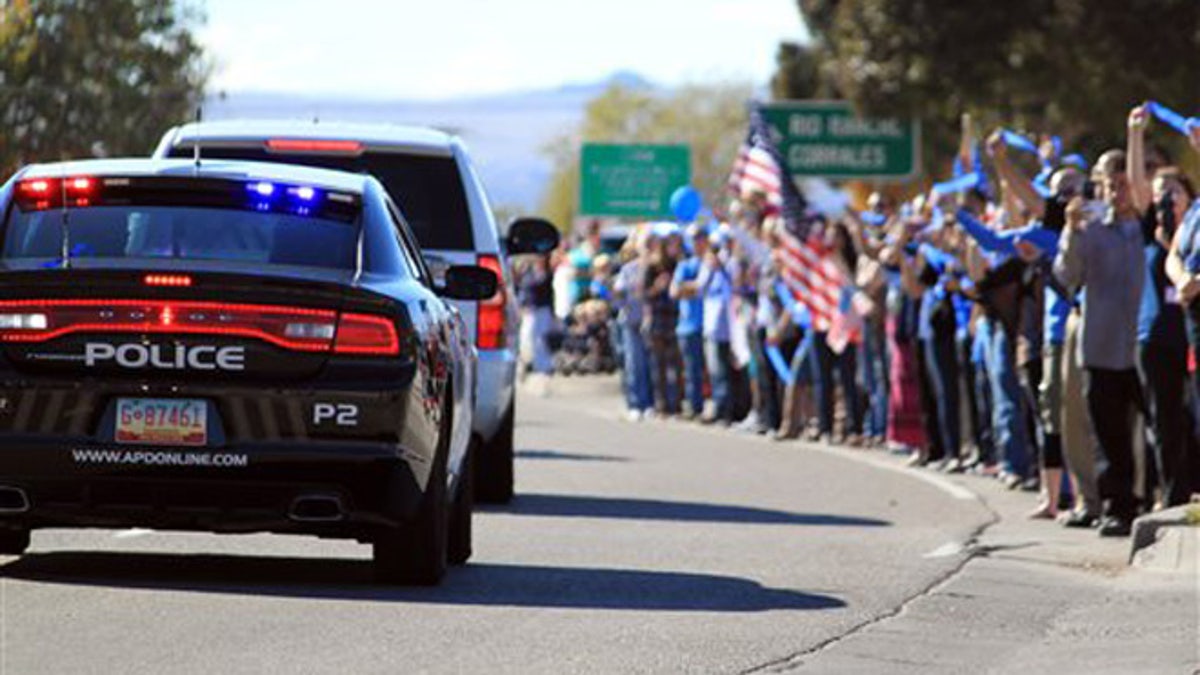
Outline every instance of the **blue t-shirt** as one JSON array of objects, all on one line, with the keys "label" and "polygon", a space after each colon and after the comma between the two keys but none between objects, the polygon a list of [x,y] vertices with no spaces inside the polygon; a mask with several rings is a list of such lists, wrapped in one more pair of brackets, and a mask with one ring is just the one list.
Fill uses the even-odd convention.
[{"label": "blue t-shirt", "polygon": [[[679,309],[676,331],[677,336],[689,336],[699,334],[703,328],[703,299],[699,294],[691,298],[682,298],[678,301]],[[682,283],[695,281],[699,278],[702,265],[702,261],[698,257],[694,256],[683,260],[676,268],[674,278],[675,283]]]},{"label": "blue t-shirt", "polygon": [[1142,343],[1149,342],[1178,345],[1185,339],[1184,317],[1181,305],[1174,301],[1175,289],[1166,274],[1165,263],[1168,251],[1157,242],[1152,242],[1145,247],[1146,273],[1138,318],[1138,340]]},{"label": "blue t-shirt", "polygon": [[1072,303],[1061,295],[1048,285],[1045,290],[1044,339],[1047,344],[1060,345],[1065,342],[1066,327],[1072,308]]},{"label": "blue t-shirt", "polygon": [[1200,273],[1200,199],[1197,199],[1191,206],[1185,215],[1183,221],[1180,225],[1180,237],[1179,254],[1184,260],[1186,269],[1193,274]]}]

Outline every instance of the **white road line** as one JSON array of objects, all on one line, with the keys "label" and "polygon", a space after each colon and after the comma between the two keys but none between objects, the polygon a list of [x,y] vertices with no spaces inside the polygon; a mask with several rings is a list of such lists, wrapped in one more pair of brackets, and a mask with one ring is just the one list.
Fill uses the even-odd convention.
[{"label": "white road line", "polygon": [[137,528],[130,528],[132,529],[122,530],[117,532],[112,535],[114,539],[126,539],[140,537],[154,533],[155,531],[151,529]]},{"label": "white road line", "polygon": [[949,542],[921,556],[926,559],[953,557],[962,553],[967,549],[962,542]]}]

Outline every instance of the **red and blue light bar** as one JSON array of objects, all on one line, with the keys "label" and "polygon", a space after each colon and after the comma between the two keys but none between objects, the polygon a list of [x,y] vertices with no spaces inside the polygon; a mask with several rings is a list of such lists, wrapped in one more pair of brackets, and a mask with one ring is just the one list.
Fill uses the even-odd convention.
[{"label": "red and blue light bar", "polygon": [[[19,180],[15,187],[16,203],[24,211],[38,211],[64,207],[76,208],[102,205],[105,186],[126,190],[130,188],[130,180],[126,178],[105,179],[88,176],[72,176],[61,178],[35,178]],[[231,194],[231,206],[243,205],[251,209],[261,211],[278,211],[303,216],[312,215],[316,207],[327,197],[340,201],[353,201],[349,196],[338,193],[328,193],[309,185],[290,185],[266,181],[249,181],[244,184],[248,201]],[[125,198],[118,203],[129,203]]]}]

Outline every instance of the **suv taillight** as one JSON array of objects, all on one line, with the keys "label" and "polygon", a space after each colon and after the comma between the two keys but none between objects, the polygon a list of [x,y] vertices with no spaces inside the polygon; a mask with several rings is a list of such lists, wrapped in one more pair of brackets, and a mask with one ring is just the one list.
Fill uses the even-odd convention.
[{"label": "suv taillight", "polygon": [[506,315],[505,309],[505,282],[502,265],[498,257],[494,255],[479,255],[477,265],[491,271],[497,276],[497,292],[492,298],[478,302],[476,346],[480,349],[499,349],[504,347]]}]

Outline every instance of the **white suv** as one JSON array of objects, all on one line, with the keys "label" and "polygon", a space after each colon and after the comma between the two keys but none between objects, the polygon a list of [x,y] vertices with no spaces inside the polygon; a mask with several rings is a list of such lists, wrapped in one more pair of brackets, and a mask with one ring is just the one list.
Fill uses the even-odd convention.
[{"label": "white suv", "polygon": [[557,244],[557,233],[548,222],[532,218],[515,221],[509,228],[507,240],[500,234],[481,180],[470,162],[465,146],[458,138],[432,129],[399,126],[253,121],[189,123],[166,131],[155,152],[155,157],[193,157],[198,145],[201,158],[239,159],[297,164],[368,173],[379,179],[403,212],[435,277],[452,265],[477,265],[493,270],[502,281],[497,296],[482,302],[455,302],[475,337],[479,363],[473,431],[479,446],[475,496],[486,502],[508,502],[513,494],[515,386],[518,314],[508,254],[550,252]]}]

